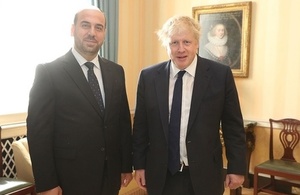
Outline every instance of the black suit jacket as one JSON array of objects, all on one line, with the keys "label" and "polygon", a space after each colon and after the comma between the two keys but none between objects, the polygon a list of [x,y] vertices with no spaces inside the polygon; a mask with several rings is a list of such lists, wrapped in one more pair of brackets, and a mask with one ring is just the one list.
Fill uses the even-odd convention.
[{"label": "black suit jacket", "polygon": [[[228,161],[228,173],[239,174],[244,175],[246,170],[246,153],[245,136],[242,116],[239,103],[238,96],[231,70],[228,66],[222,65],[198,56],[188,125],[186,141],[189,168],[194,190],[196,195],[219,195],[223,194],[224,188],[224,182],[222,174],[223,165],[222,158],[222,145],[220,141],[219,129],[221,122]],[[168,130],[169,110],[168,106],[169,88],[169,74],[170,60],[142,70],[138,84],[137,101],[133,130],[133,163],[135,169],[146,169],[146,183],[149,195],[161,195],[166,177],[168,160]]]},{"label": "black suit jacket", "polygon": [[105,93],[105,113],[104,117],[101,116],[99,107],[81,68],[70,50],[67,54],[50,63],[38,65],[36,69],[36,74],[33,86],[30,93],[30,98],[27,121],[29,147],[37,190],[38,192],[47,190],[59,185],[63,188],[63,193],[72,195],[77,194],[100,194],[100,188],[105,162],[107,160],[107,165],[109,184],[113,190],[120,188],[120,178],[121,172],[132,172],[132,155],[130,114],[125,86],[125,80],[123,68],[115,63],[99,57],[103,80]]}]

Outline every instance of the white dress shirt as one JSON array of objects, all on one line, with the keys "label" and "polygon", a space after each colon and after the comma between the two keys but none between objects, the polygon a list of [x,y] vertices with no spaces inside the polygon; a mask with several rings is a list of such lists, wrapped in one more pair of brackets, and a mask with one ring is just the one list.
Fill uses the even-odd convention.
[{"label": "white dress shirt", "polygon": [[[190,110],[192,95],[194,83],[195,74],[197,62],[197,57],[196,55],[192,63],[185,69],[186,73],[183,75],[182,100],[182,110],[181,115],[180,136],[180,159],[181,163],[183,163],[187,166],[188,166],[188,162],[186,146],[186,137]],[[173,62],[171,62],[170,72],[169,83],[169,117],[170,119],[171,108],[172,104],[173,94],[175,82],[177,78],[177,74],[180,70],[175,66]]]}]

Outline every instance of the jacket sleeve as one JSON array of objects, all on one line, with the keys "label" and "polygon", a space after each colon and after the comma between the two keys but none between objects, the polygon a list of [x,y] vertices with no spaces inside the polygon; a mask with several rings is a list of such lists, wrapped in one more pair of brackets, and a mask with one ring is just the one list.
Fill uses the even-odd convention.
[{"label": "jacket sleeve", "polygon": [[36,69],[36,73],[33,85],[30,92],[28,112],[27,123],[27,134],[30,154],[32,162],[34,175],[36,186],[38,192],[47,190],[58,186],[57,175],[54,162],[53,145],[53,139],[52,141],[54,130],[54,118],[55,106],[54,93],[53,86],[51,82],[51,78],[48,73],[45,65],[38,65]]}]

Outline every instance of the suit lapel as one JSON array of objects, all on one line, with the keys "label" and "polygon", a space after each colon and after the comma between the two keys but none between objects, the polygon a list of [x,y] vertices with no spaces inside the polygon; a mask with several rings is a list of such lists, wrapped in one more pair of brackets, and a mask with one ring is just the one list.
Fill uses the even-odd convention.
[{"label": "suit lapel", "polygon": [[70,50],[64,57],[63,61],[64,65],[64,68],[73,80],[74,82],[82,92],[87,99],[94,108],[98,114],[102,117],[102,115],[98,104],[92,92],[85,76],[84,75],[82,70],[80,66]]},{"label": "suit lapel", "polygon": [[167,140],[168,134],[169,112],[169,105],[168,101],[169,97],[169,71],[170,61],[168,61],[158,70],[157,75],[155,79],[155,85],[157,97],[159,108],[160,113],[163,126],[163,130],[166,138]]},{"label": "suit lapel", "polygon": [[204,65],[202,58],[201,59],[198,55],[197,64],[195,77],[193,91],[190,109],[190,113],[188,125],[187,134],[188,134],[194,122],[195,122],[196,116],[199,111],[203,97],[206,92],[208,85],[209,81],[211,77],[209,70],[209,66],[205,63]]}]

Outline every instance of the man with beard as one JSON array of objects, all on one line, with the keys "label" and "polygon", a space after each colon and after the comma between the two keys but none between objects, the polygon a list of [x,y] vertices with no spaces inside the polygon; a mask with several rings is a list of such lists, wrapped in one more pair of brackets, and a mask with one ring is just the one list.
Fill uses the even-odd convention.
[{"label": "man with beard", "polygon": [[88,194],[117,195],[121,186],[127,186],[132,179],[132,168],[131,121],[125,85],[124,70],[120,65],[102,58],[97,54],[104,41],[106,29],[106,20],[103,12],[94,6],[80,10],[76,13],[71,31],[74,41],[74,47],[67,53],[53,62],[37,65],[35,79],[30,94],[27,123],[29,148],[31,157],[36,188],[42,195],[84,195]]}]

